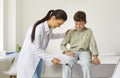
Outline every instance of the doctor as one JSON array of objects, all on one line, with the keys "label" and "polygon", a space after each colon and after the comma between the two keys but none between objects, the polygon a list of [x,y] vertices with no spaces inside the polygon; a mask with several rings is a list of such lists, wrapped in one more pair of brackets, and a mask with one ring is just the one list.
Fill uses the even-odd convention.
[{"label": "doctor", "polygon": [[66,35],[64,33],[62,34],[54,34],[52,33],[52,29],[57,28],[55,27],[60,27],[67,19],[67,14],[65,13],[66,12],[60,9],[56,9],[58,10],[50,10],[44,18],[38,21],[34,24],[31,26],[30,27],[28,31],[24,42],[20,53],[17,59],[16,65],[17,73],[17,78],[40,78],[42,70],[42,61],[44,60],[48,62],[52,62],[54,64],[59,64],[60,60],[56,58],[50,57],[51,56],[47,54],[45,50],[46,49],[48,45],[49,39],[57,39],[62,38]]}]

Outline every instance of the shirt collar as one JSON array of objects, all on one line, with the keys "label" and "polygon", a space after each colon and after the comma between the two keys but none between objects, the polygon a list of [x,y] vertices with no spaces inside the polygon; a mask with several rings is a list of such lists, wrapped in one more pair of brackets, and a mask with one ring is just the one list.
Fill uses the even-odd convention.
[{"label": "shirt collar", "polygon": [[48,22],[46,20],[44,23],[45,28],[45,32],[48,32],[50,29],[48,25]]},{"label": "shirt collar", "polygon": [[[79,31],[83,31],[87,29],[85,26],[82,30]],[[76,31],[77,31],[75,27],[73,30]]]}]

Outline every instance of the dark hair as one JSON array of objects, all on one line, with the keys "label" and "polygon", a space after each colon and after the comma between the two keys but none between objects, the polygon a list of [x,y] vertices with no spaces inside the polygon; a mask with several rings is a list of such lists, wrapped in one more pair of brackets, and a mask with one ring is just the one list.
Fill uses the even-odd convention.
[{"label": "dark hair", "polygon": [[31,41],[33,42],[35,38],[35,31],[37,26],[41,23],[47,21],[45,20],[49,20],[53,15],[54,17],[55,15],[56,19],[61,19],[65,21],[67,20],[67,15],[65,11],[60,9],[56,9],[58,10],[52,10],[48,11],[47,15],[43,18],[42,19],[37,21],[34,25],[31,35]]},{"label": "dark hair", "polygon": [[86,22],[86,13],[82,11],[77,11],[75,14],[73,19],[75,20],[73,21],[82,21]]}]

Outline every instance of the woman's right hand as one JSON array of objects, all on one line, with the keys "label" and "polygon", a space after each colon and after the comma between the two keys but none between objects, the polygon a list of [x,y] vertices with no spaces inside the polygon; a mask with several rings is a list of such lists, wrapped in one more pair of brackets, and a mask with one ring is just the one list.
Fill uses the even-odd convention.
[{"label": "woman's right hand", "polygon": [[61,60],[60,60],[57,58],[53,58],[52,63],[55,64],[60,64]]}]

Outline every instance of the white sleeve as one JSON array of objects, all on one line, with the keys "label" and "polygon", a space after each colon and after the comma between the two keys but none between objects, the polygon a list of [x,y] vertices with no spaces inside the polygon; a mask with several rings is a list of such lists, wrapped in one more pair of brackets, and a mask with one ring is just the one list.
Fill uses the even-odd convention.
[{"label": "white sleeve", "polygon": [[64,38],[65,37],[65,33],[52,33],[52,31],[49,35],[50,39],[57,39]]},{"label": "white sleeve", "polygon": [[52,61],[53,57],[52,57],[45,52],[46,51],[42,49],[42,41],[43,43],[41,36],[43,34],[42,31],[43,33],[42,26],[37,26],[36,28],[35,35],[35,39],[33,43],[33,50],[36,55],[40,57],[44,60],[50,62]]}]

